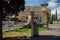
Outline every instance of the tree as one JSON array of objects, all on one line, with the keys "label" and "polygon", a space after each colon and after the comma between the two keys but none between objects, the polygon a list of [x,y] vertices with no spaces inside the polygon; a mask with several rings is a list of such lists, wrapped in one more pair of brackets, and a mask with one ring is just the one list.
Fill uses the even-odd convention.
[{"label": "tree", "polygon": [[[25,1],[23,0],[0,0],[0,38],[2,38],[2,21],[6,16],[7,15],[11,14],[12,15],[16,15],[16,17],[19,11],[24,11],[25,5]],[[13,11],[14,11],[14,12],[13,13]],[[16,11],[16,12],[15,13],[15,11]]]},{"label": "tree", "polygon": [[56,11],[56,22],[57,20],[57,9]]},{"label": "tree", "polygon": [[52,14],[52,21],[56,21],[56,15],[54,14]]},{"label": "tree", "polygon": [[[12,15],[16,15],[16,17],[19,11],[24,11],[25,7],[24,8],[25,2],[24,0],[6,0],[8,1],[4,0],[3,3],[3,8],[5,8],[5,10],[4,11],[8,14]],[[22,2],[23,2],[23,3],[22,4]],[[11,12],[11,13],[10,14],[10,12]]]}]

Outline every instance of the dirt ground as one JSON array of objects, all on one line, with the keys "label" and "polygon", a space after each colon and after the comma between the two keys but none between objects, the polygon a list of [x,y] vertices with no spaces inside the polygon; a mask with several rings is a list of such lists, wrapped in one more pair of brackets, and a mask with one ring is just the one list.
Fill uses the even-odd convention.
[{"label": "dirt ground", "polygon": [[[3,38],[10,37],[22,36],[30,36],[31,34],[32,33],[28,33],[16,32],[9,32],[11,33],[3,34]],[[60,31],[52,30],[47,30],[39,32],[39,35],[49,35],[60,36]]]}]

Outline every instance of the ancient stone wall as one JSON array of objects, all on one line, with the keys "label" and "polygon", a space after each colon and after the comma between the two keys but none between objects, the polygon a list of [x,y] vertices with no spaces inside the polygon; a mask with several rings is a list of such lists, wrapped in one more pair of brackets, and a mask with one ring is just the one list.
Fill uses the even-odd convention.
[{"label": "ancient stone wall", "polygon": [[[47,24],[47,16],[49,15],[49,19],[51,16],[50,15],[51,15],[51,10],[47,8],[48,4],[41,4],[41,7],[37,6],[30,7],[30,6],[25,6],[25,9],[24,12],[22,12],[22,13],[20,12],[20,14],[18,15],[18,18],[20,18],[20,14],[23,14],[25,19],[25,16],[29,15],[31,11],[34,11],[34,15],[36,17],[38,13],[38,15],[41,15],[42,22],[43,24]],[[47,15],[47,13],[49,14]],[[49,20],[50,20],[50,19]]]}]

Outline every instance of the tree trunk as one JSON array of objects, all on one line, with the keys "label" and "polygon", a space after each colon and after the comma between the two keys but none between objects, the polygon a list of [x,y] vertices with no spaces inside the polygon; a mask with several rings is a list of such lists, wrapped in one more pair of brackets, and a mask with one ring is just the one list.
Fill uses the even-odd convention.
[{"label": "tree trunk", "polygon": [[2,12],[0,12],[0,40],[2,40]]},{"label": "tree trunk", "polygon": [[2,2],[4,1],[0,0],[0,40],[2,40],[3,36],[2,38],[2,11],[3,13],[2,8]]},{"label": "tree trunk", "polygon": [[0,38],[2,38],[2,21],[0,16]]}]

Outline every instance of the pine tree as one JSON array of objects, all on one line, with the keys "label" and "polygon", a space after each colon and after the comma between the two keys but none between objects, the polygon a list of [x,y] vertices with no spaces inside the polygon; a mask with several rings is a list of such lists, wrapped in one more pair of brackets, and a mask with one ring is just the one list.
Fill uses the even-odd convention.
[{"label": "pine tree", "polygon": [[56,22],[57,20],[57,8],[56,10]]}]

